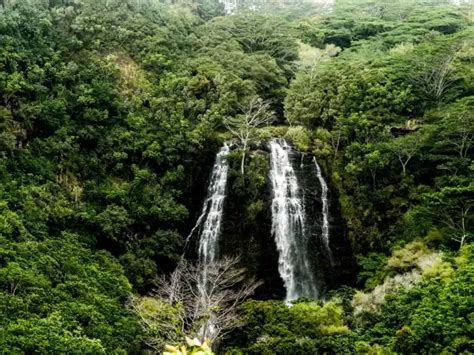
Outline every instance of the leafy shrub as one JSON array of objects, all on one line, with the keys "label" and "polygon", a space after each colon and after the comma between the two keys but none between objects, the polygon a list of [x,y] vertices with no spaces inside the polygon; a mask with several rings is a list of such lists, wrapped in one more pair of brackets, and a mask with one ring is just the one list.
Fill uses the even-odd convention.
[{"label": "leafy shrub", "polygon": [[304,152],[308,151],[311,143],[310,132],[302,126],[292,126],[288,128],[288,129],[284,137],[290,141],[298,150]]}]

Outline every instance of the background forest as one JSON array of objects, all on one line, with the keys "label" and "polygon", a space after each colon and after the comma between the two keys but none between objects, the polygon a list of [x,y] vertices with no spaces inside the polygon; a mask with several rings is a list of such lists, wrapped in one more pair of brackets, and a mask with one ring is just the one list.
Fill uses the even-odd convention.
[{"label": "background forest", "polygon": [[256,147],[273,136],[283,136],[299,150],[316,155],[335,195],[354,255],[354,277],[332,288],[321,301],[301,299],[291,307],[272,297],[246,301],[239,308],[240,324],[213,346],[217,353],[235,354],[394,353],[474,353],[474,262],[473,231],[474,193],[472,149],[474,137],[473,37],[473,4],[455,5],[442,1],[380,0],[337,1],[331,6],[302,3],[258,9],[252,5],[226,17],[223,5],[212,0],[168,4],[150,0],[0,0],[0,351],[6,353],[126,353],[161,352],[164,344],[179,345],[187,334],[180,323],[180,304],[170,305],[151,295],[157,276],[170,273],[180,260],[186,239],[199,211],[214,156],[223,141],[233,137],[227,128],[259,99],[272,114],[272,125],[253,129],[241,172],[240,151],[234,154],[229,192],[246,213],[242,223],[250,229],[258,226],[262,205],[259,195],[267,172]]}]

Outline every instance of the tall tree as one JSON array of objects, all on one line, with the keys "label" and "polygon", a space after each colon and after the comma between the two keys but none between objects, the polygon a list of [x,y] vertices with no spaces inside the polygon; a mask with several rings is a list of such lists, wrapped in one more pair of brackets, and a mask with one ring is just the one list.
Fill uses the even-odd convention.
[{"label": "tall tree", "polygon": [[247,106],[239,106],[242,113],[232,118],[227,119],[224,123],[226,127],[238,140],[242,152],[241,155],[241,172],[243,176],[245,173],[245,161],[246,153],[251,143],[256,137],[256,129],[263,126],[268,125],[274,121],[274,114],[270,109],[270,103],[256,96],[252,98]]}]

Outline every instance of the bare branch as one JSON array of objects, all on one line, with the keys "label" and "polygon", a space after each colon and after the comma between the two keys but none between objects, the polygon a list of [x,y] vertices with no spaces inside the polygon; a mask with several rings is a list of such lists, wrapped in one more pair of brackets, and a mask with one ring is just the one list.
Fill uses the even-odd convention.
[{"label": "bare branch", "polygon": [[[153,295],[159,302],[163,302],[176,309],[182,325],[183,333],[202,340],[206,339],[215,344],[227,333],[242,323],[236,311],[238,306],[254,293],[261,284],[253,279],[246,280],[246,271],[239,266],[239,258],[233,257],[223,257],[222,259],[206,265],[192,265],[184,261],[180,264],[172,274],[167,277],[161,277],[156,280],[156,287]],[[133,302],[136,313],[140,313],[145,330],[155,329],[156,335],[156,325],[153,320],[143,316],[143,310],[138,309],[136,305],[141,303]],[[150,347],[155,343],[154,348],[162,343],[157,340],[149,339]],[[203,267],[205,267],[207,278],[203,281],[202,274]],[[166,334],[169,329],[159,329]]]},{"label": "bare branch", "polygon": [[246,152],[251,142],[255,137],[256,129],[263,126],[271,124],[274,119],[274,114],[270,109],[270,103],[261,99],[261,98],[255,95],[246,106],[240,105],[238,106],[242,113],[235,117],[228,119],[224,122],[225,127],[238,139],[240,147],[242,151],[241,168],[241,173],[244,174],[244,169]]}]

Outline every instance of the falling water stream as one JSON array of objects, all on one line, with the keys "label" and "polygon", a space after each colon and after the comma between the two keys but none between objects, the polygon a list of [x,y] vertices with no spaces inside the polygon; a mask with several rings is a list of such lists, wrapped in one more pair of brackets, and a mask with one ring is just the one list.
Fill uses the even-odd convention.
[{"label": "falling water stream", "polygon": [[[273,197],[271,206],[272,214],[272,234],[275,240],[278,253],[278,270],[286,290],[285,302],[290,302],[301,297],[318,298],[319,292],[309,255],[308,239],[311,235],[306,226],[304,201],[295,171],[292,164],[292,149],[283,138],[271,139],[269,144],[271,152],[269,177],[272,185]],[[203,204],[202,211],[189,237],[199,229],[199,242],[198,251],[201,270],[200,286],[204,293],[210,281],[208,267],[218,259],[219,236],[221,229],[229,168],[228,157],[230,150],[228,145],[224,144],[216,156],[210,179],[206,198]],[[321,189],[322,215],[321,237],[332,263],[332,257],[329,242],[329,217],[328,188],[316,159],[313,158],[317,175]],[[202,329],[207,332],[213,329]]]},{"label": "falling water stream", "polygon": [[[188,240],[198,228],[200,232],[199,237],[199,245],[198,250],[201,273],[199,278],[197,291],[199,294],[198,307],[205,311],[209,311],[208,306],[208,293],[210,280],[209,279],[209,268],[218,258],[218,243],[223,217],[224,205],[229,167],[228,162],[228,156],[230,149],[225,142],[224,145],[217,154],[215,159],[208,187],[206,199],[204,200],[202,211],[195,226],[191,231]],[[215,327],[212,314],[209,319],[198,332],[202,339],[212,336],[215,330]]]},{"label": "falling water stream", "polygon": [[328,188],[326,182],[323,178],[321,169],[315,157],[313,159],[316,169],[317,176],[320,183],[321,188],[322,216],[322,238],[328,253],[329,257],[332,263],[332,255],[329,242],[329,213],[328,192]]},{"label": "falling water stream", "polygon": [[317,298],[319,293],[317,289],[308,256],[308,237],[305,227],[305,221],[303,201],[295,172],[292,166],[290,158],[291,148],[283,139],[274,139],[270,141],[271,159],[270,178],[273,190],[272,211],[272,233],[274,237],[279,255],[279,262],[278,269],[286,290],[286,301],[289,302],[303,296],[311,298]]},{"label": "falling water stream", "polygon": [[191,232],[191,236],[195,230],[202,225],[200,229],[199,244],[198,250],[200,263],[203,267],[203,280],[206,284],[207,276],[206,266],[216,260],[218,251],[218,238],[220,233],[223,216],[224,201],[226,196],[226,189],[229,167],[227,157],[230,150],[225,142],[224,145],[217,154],[211,175],[206,198],[203,204],[202,212],[195,226]]}]

